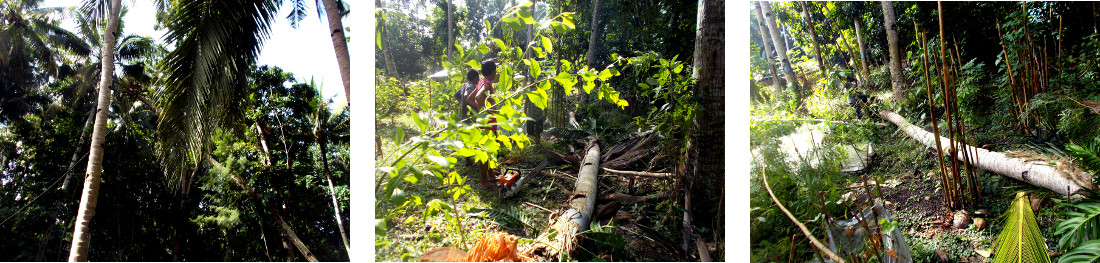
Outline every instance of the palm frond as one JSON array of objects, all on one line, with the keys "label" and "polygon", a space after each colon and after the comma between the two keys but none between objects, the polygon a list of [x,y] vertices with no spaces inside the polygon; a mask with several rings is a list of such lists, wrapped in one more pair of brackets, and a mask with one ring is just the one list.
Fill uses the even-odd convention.
[{"label": "palm frond", "polygon": [[306,12],[307,8],[306,0],[292,0],[291,4],[293,8],[289,13],[287,17],[290,23],[291,27],[297,29],[300,21],[304,20],[307,15]]},{"label": "palm frond", "polygon": [[1095,262],[1100,261],[1100,240],[1092,240],[1085,243],[1071,251],[1068,252],[1060,257],[1058,261],[1060,263]]},{"label": "palm frond", "polygon": [[1100,137],[1096,137],[1093,142],[1080,145],[1072,144],[1067,144],[1065,148],[1069,151],[1069,155],[1072,156],[1082,169],[1094,175],[1100,173],[1100,156],[1097,155],[1100,153]]},{"label": "palm frond", "polygon": [[160,81],[165,88],[158,100],[163,113],[158,124],[158,155],[166,167],[165,175],[171,187],[178,189],[185,186],[192,167],[197,164],[211,152],[212,137],[215,132],[239,115],[232,112],[244,110],[237,103],[247,87],[246,76],[269,32],[271,22],[277,10],[277,0],[256,0],[234,1],[205,0],[172,2],[173,8],[167,23],[166,40],[175,44],[176,49],[169,53],[160,66],[164,76]]},{"label": "palm frond", "polygon": [[1026,193],[1019,192],[1007,214],[1006,225],[999,235],[995,244],[996,254],[993,259],[994,263],[1011,262],[1050,262],[1044,238],[1032,211],[1029,199]]}]

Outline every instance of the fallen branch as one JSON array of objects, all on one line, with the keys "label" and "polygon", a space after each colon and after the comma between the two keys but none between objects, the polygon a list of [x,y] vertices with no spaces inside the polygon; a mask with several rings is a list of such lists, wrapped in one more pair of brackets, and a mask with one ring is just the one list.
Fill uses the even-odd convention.
[{"label": "fallen branch", "polygon": [[[1025,159],[1010,157],[1003,153],[990,151],[961,143],[963,150],[975,153],[972,164],[982,169],[1053,191],[1063,195],[1070,195],[1083,188],[1094,189],[1090,182],[1092,175],[1082,172],[1075,174],[1068,174],[1059,172],[1057,167],[1051,166],[1045,162],[1029,161]],[[929,147],[935,147],[935,135],[907,122],[904,117],[892,112],[883,110],[879,112],[879,116],[895,124],[912,138]],[[940,141],[946,141],[945,145],[952,143],[948,138],[940,136]],[[963,154],[958,154],[958,160],[967,162]]]},{"label": "fallen branch", "polygon": [[[828,123],[848,125],[857,126],[862,124],[857,123],[853,123],[840,121],[835,121],[819,119],[753,119],[752,122],[824,122]],[[884,127],[889,126],[884,123],[872,123],[879,127]]]},{"label": "fallen branch", "polygon": [[822,244],[819,240],[814,237],[807,227],[795,218],[775,196],[770,187],[767,180],[766,171],[761,173],[764,185],[771,199],[787,216],[803,233],[809,240],[810,244],[815,248],[820,251],[831,260],[838,263],[845,263],[846,261],[842,258],[841,258]]},{"label": "fallen branch", "polygon": [[613,193],[600,198],[600,200],[610,200],[617,201],[621,203],[638,203],[645,202],[656,199],[664,198],[667,194],[667,192],[661,192],[655,194],[644,196],[636,196],[627,194],[619,193]]},{"label": "fallen branch", "polygon": [[609,173],[621,175],[640,176],[644,177],[657,178],[670,179],[674,175],[671,173],[660,173],[648,172],[630,171],[626,171],[618,170],[607,168],[600,168]]}]

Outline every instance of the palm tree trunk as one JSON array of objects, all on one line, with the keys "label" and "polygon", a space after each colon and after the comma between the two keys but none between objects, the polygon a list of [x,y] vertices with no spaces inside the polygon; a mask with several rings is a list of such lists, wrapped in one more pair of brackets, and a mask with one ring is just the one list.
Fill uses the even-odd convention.
[{"label": "palm tree trunk", "polygon": [[[599,19],[601,4],[601,0],[593,0],[593,12],[591,22],[591,29],[589,39],[589,46],[586,55],[586,66],[589,68],[594,68],[597,44],[598,40],[602,39],[602,34],[600,34]],[[583,105],[587,100],[588,94],[582,91],[580,94],[580,103]]]},{"label": "palm tree trunk", "polygon": [[773,10],[768,2],[758,1],[758,3],[763,11],[762,13],[766,20],[769,30],[773,34],[771,34],[775,50],[779,58],[784,70],[785,76],[791,92],[794,93],[796,105],[802,105],[801,91],[800,93],[801,88],[798,82],[797,77],[786,53],[787,51],[786,45],[779,33],[777,24],[774,15],[772,14]]},{"label": "palm tree trunk", "polygon": [[896,102],[904,101],[906,91],[903,86],[903,72],[901,66],[901,60],[898,35],[895,27],[896,22],[895,13],[891,1],[883,1],[881,4],[883,10],[890,55],[890,70],[892,78],[891,84],[893,88],[893,100]]},{"label": "palm tree trunk", "polygon": [[89,113],[84,126],[81,130],[82,132],[79,138],[79,141],[74,151],[69,164],[68,167],[62,187],[62,192],[68,193],[71,188],[74,181],[74,176],[72,176],[71,170],[75,167],[81,158],[80,152],[82,151],[79,149],[85,145],[88,130],[94,123],[96,114],[96,110],[94,107]]},{"label": "palm tree trunk", "polygon": [[341,215],[340,206],[337,199],[333,182],[331,178],[331,171],[330,173],[327,157],[327,140],[321,136],[317,136],[316,138],[319,144],[321,154],[323,171],[325,174],[332,200],[332,204],[334,209],[334,216],[337,222],[339,231],[344,245],[347,251],[349,259],[351,258],[351,250],[349,241]]},{"label": "palm tree trunk", "polygon": [[329,29],[337,59],[341,72],[341,76],[344,86],[346,99],[350,106],[350,57],[341,19],[340,9],[335,0],[323,0],[323,4],[325,9],[329,24]]},{"label": "palm tree trunk", "polygon": [[756,10],[756,14],[758,22],[758,26],[765,52],[765,57],[769,67],[772,77],[772,85],[776,91],[780,91],[785,84],[784,79],[779,78],[779,74],[774,62],[775,60],[772,41],[771,38],[771,34],[766,24],[765,18],[763,16],[761,8],[759,4],[753,4],[753,6]]},{"label": "palm tree trunk", "polygon": [[87,261],[88,250],[91,232],[90,225],[94,215],[98,199],[99,185],[101,180],[104,151],[103,147],[106,133],[108,113],[110,105],[110,86],[112,81],[114,56],[115,38],[121,6],[121,0],[111,0],[110,11],[101,47],[101,79],[98,88],[99,92],[96,119],[93,129],[85,182],[77,215],[77,219],[74,230],[70,252],[69,261]]},{"label": "palm tree trunk", "polygon": [[453,6],[450,0],[447,0],[447,22],[446,20],[447,26],[447,53],[446,53],[448,60],[453,60],[452,55],[453,51],[453,38],[454,40],[453,31]]}]

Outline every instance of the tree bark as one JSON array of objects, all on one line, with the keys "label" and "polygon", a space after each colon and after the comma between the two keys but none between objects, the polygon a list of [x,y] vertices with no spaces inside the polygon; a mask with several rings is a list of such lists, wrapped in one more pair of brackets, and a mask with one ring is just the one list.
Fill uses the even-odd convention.
[{"label": "tree bark", "polygon": [[896,28],[896,22],[895,13],[891,1],[883,1],[881,4],[883,10],[890,56],[890,69],[892,80],[893,99],[896,103],[904,101],[906,95],[906,91],[904,85],[904,78],[901,63],[901,55],[899,45],[900,45]]},{"label": "tree bark", "polygon": [[[1070,195],[1083,188],[1094,189],[1090,181],[1093,175],[1083,172],[1076,174],[1068,174],[1060,172],[1058,168],[1050,166],[1046,162],[1038,161],[1029,161],[1025,159],[1008,157],[1004,153],[994,152],[964,144],[959,144],[964,148],[973,153],[973,164],[982,169],[1053,191],[1063,195]],[[935,135],[907,122],[904,117],[892,112],[883,110],[879,112],[879,116],[895,124],[910,137],[929,147],[935,147]],[[962,162],[968,161],[961,155],[955,155]],[[951,142],[948,138],[940,136],[941,141]]]},{"label": "tree bark", "polygon": [[[599,20],[601,5],[601,0],[593,0],[593,12],[591,22],[591,29],[589,39],[589,46],[586,55],[586,66],[591,69],[594,68],[596,61],[596,48],[598,47],[598,43],[602,38],[599,25]],[[587,100],[588,94],[581,88],[580,99],[580,104],[585,104]]]},{"label": "tree bark", "polygon": [[574,249],[577,241],[575,234],[587,230],[594,211],[598,193],[597,184],[599,165],[600,148],[598,144],[593,144],[587,151],[582,165],[579,170],[575,188],[570,197],[571,201],[562,215],[555,219],[551,228],[557,230],[557,236],[555,240],[547,242],[548,258],[557,259],[562,255],[571,253]]},{"label": "tree bark", "polygon": [[446,20],[447,26],[447,44],[446,53],[448,60],[453,60],[452,56],[453,42],[454,37],[453,36],[453,8],[451,2],[451,0],[447,0],[446,4],[447,6],[447,22]]},{"label": "tree bark", "polygon": [[702,99],[702,116],[697,116],[694,124],[695,128],[690,140],[694,146],[690,151],[698,157],[698,173],[694,174],[695,185],[693,191],[693,199],[696,204],[708,204],[693,211],[697,220],[702,223],[715,222],[721,228],[724,207],[709,204],[718,204],[723,199],[725,158],[724,137],[725,118],[724,109],[725,103],[724,68],[724,0],[699,0],[697,28],[693,62],[693,77],[696,81],[696,92]]},{"label": "tree bark", "polygon": [[347,45],[347,40],[344,33],[339,7],[335,0],[323,0],[323,4],[325,9],[329,25],[330,34],[341,73],[341,77],[344,85],[346,100],[350,106],[350,56]]},{"label": "tree bark", "polygon": [[110,102],[110,86],[113,78],[114,66],[115,37],[109,37],[116,34],[121,6],[121,0],[111,0],[107,23],[102,39],[101,66],[101,79],[98,88],[99,92],[96,119],[93,129],[85,182],[75,224],[70,252],[69,261],[87,261],[87,258],[91,232],[90,225],[95,213],[97,203],[102,171],[102,164],[104,153],[104,148]]},{"label": "tree bark", "polygon": [[812,45],[815,53],[817,57],[817,61],[819,66],[819,72],[824,79],[825,75],[825,71],[823,70],[826,66],[817,40],[817,36],[814,28],[814,24],[808,11],[805,6],[805,2],[798,2],[802,9],[804,15],[804,19],[806,23],[806,27],[810,35]]},{"label": "tree bark", "polygon": [[[337,222],[339,231],[349,259],[351,258],[351,252],[350,243],[345,228],[341,215],[341,210],[335,191],[334,185],[332,180],[327,158],[327,140],[323,135],[319,134],[317,129],[315,132],[315,137],[320,147],[323,169],[326,177],[334,211],[334,216]],[[324,111],[328,109],[320,109]]]},{"label": "tree bark", "polygon": [[786,45],[779,33],[777,24],[775,18],[772,14],[773,10],[768,2],[758,1],[758,3],[763,11],[763,15],[766,19],[769,30],[773,34],[771,34],[774,46],[780,62],[783,67],[788,87],[795,97],[796,105],[802,105],[801,89],[795,73],[788,57],[786,53],[787,49]]},{"label": "tree bark", "polygon": [[771,38],[771,34],[766,24],[766,21],[762,13],[763,12],[759,4],[752,4],[756,11],[758,26],[765,52],[765,57],[769,67],[772,77],[772,85],[776,91],[780,91],[785,84],[785,81],[779,77],[778,71],[775,65],[776,58],[774,56],[773,46]]},{"label": "tree bark", "polygon": [[82,147],[85,147],[85,143],[87,140],[88,129],[93,126],[95,119],[97,108],[92,108],[89,113],[84,126],[81,130],[82,132],[79,138],[79,141],[70,161],[65,177],[64,182],[62,187],[62,191],[68,193],[74,182],[74,176],[72,176],[71,170],[76,167],[81,158],[80,152]]},{"label": "tree bark", "polygon": [[855,30],[857,42],[859,46],[860,52],[861,69],[864,81],[863,80],[863,84],[866,85],[869,78],[869,69],[867,61],[867,55],[866,48],[862,40],[861,31],[862,25],[861,19],[857,18],[855,22]]}]

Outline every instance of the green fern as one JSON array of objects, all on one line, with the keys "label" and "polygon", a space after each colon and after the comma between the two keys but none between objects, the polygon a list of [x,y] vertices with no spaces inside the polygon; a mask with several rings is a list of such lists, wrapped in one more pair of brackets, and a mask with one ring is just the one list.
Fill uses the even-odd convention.
[{"label": "green fern", "polygon": [[1055,235],[1061,236],[1058,243],[1059,250],[1068,250],[1080,245],[1088,241],[1100,238],[1100,199],[1095,197],[1100,197],[1100,192],[1085,189],[1091,197],[1076,203],[1060,205],[1067,210],[1059,214],[1066,219],[1057,224]]},{"label": "green fern", "polygon": [[1031,208],[1029,200],[1025,192],[1019,192],[1006,216],[1007,216],[1006,225],[998,237],[995,245],[996,249],[996,254],[992,261],[995,263],[1006,262],[1051,262],[1049,257],[1044,238],[1039,228]]},{"label": "green fern", "polygon": [[1060,257],[1058,263],[1064,263],[1089,262],[1096,262],[1100,261],[1100,240],[1092,240],[1085,243],[1073,250]]}]

